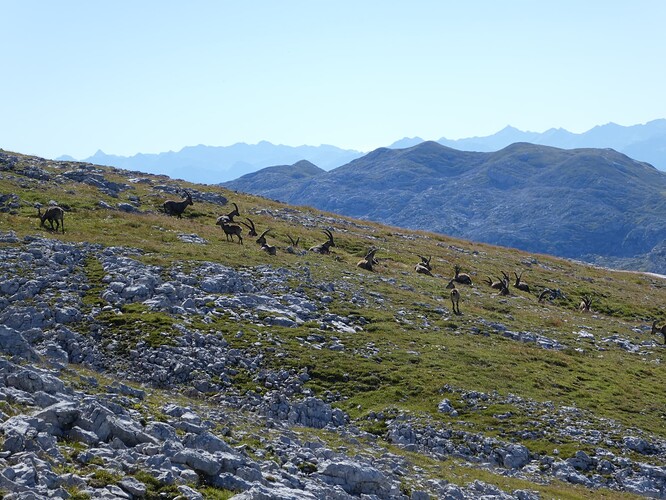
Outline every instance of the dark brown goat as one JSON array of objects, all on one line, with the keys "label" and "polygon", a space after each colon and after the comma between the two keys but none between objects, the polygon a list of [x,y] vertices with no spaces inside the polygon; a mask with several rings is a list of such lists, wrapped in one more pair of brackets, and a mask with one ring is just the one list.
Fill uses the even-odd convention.
[{"label": "dark brown goat", "polygon": [[526,283],[521,281],[522,276],[523,272],[521,272],[519,276],[514,270],[514,274],[516,278],[516,279],[513,286],[518,289],[529,293],[530,291],[529,285]]},{"label": "dark brown goat", "polygon": [[331,231],[326,229],[322,231],[327,235],[328,239],[327,241],[321,244],[311,247],[309,250],[316,253],[325,254],[330,254],[330,247],[334,247],[335,245],[333,237]]},{"label": "dark brown goat", "polygon": [[[252,220],[248,218],[245,219],[249,222],[248,223],[241,221],[239,222],[243,225],[248,228],[249,232],[248,231],[248,236],[253,237],[258,235],[254,224]],[[229,217],[229,215],[226,216]]]},{"label": "dark brown goat", "polygon": [[241,226],[233,224],[228,224],[227,216],[219,216],[216,222],[216,225],[219,225],[223,230],[226,236],[227,241],[231,240],[233,242],[234,235],[238,237],[239,244],[243,244],[243,239],[241,235],[242,231]]},{"label": "dark brown goat", "polygon": [[185,191],[185,198],[180,201],[168,200],[164,202],[163,207],[166,214],[172,216],[178,216],[178,218],[182,218],[182,214],[188,205],[193,205],[192,199],[189,193]]},{"label": "dark brown goat", "polygon": [[262,233],[256,241],[257,244],[261,245],[261,250],[271,255],[276,255],[277,251],[277,247],[273,245],[269,245],[265,237],[271,230],[270,228]]},{"label": "dark brown goat", "polygon": [[[64,211],[61,207],[57,206],[49,206],[42,215],[41,210],[41,206],[38,205],[38,215],[41,221],[40,226],[45,228],[45,221],[49,221],[51,229],[57,232],[59,228],[62,228],[62,233],[65,233],[64,226]],[[54,221],[55,223],[55,230],[54,227]]]}]

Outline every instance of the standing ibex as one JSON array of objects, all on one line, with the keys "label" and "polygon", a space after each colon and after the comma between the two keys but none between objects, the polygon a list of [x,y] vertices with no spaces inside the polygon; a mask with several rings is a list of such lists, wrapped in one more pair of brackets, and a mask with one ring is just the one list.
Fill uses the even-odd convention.
[{"label": "standing ibex", "polygon": [[226,213],[227,221],[228,222],[234,222],[234,217],[236,216],[240,216],[238,206],[234,203],[231,204],[234,206],[234,210],[233,210],[227,214]]},{"label": "standing ibex", "polygon": [[327,235],[328,239],[327,241],[321,244],[311,247],[309,250],[316,253],[325,254],[330,254],[330,247],[334,247],[335,245],[331,231],[326,229],[322,231]]},{"label": "standing ibex", "polygon": [[470,276],[468,274],[462,273],[461,275],[460,271],[461,269],[459,265],[455,265],[454,269],[455,275],[453,279],[455,282],[463,284],[467,284],[472,285],[472,281]]},{"label": "standing ibex", "polygon": [[271,230],[270,228],[262,233],[255,242],[261,246],[260,250],[264,251],[270,255],[276,255],[277,247],[273,245],[269,245],[265,237]]},{"label": "standing ibex", "polygon": [[591,310],[592,299],[588,296],[587,295],[583,296],[581,301],[579,305],[579,311],[582,312],[590,312]]},{"label": "standing ibex", "polygon": [[168,200],[164,202],[163,206],[164,212],[168,215],[174,216],[175,215],[181,218],[183,212],[188,205],[193,205],[192,198],[188,192],[184,191],[186,196],[184,200],[178,201]]},{"label": "standing ibex", "polygon": [[432,277],[432,271],[431,273],[432,268],[430,264],[431,256],[427,258],[423,256],[416,254],[422,260],[415,265],[415,271],[421,274],[425,274]]},{"label": "standing ibex", "polygon": [[[253,237],[258,235],[254,224],[252,220],[246,217],[246,219],[249,223],[249,224],[242,221],[239,222],[249,229],[249,233],[248,231],[248,236]],[[226,216],[229,217],[229,215]],[[233,219],[233,214],[232,217]]]},{"label": "standing ibex", "polygon": [[238,236],[239,244],[243,244],[243,240],[241,235],[242,231],[242,227],[234,224],[228,224],[227,216],[219,216],[215,224],[221,226],[226,236],[227,241],[231,240],[233,243],[233,235]]},{"label": "standing ibex", "polygon": [[662,325],[661,327],[657,327],[657,321],[655,320],[652,325],[652,334],[662,334],[664,337],[664,343],[666,346],[666,324]]},{"label": "standing ibex", "polygon": [[451,290],[450,294],[450,298],[452,303],[452,307],[454,314],[459,315],[463,314],[460,311],[459,305],[460,297],[460,293],[455,286],[455,280],[451,279],[447,284],[446,288]]},{"label": "standing ibex", "polygon": [[[41,210],[41,205],[37,205],[38,211],[38,215],[41,221],[40,226],[45,228],[45,221],[49,221],[52,231],[54,230],[57,232],[60,227],[62,227],[62,232],[64,235],[64,211],[61,207],[57,206],[49,206],[42,215]],[[54,221],[55,223],[55,230],[54,227]]]},{"label": "standing ibex", "polygon": [[367,253],[363,259],[357,263],[357,267],[370,271],[373,271],[373,266],[379,262],[375,259],[375,255],[379,248],[372,247]]},{"label": "standing ibex", "polygon": [[514,270],[514,274],[516,277],[516,279],[514,283],[514,287],[520,289],[518,290],[524,291],[529,293],[530,291],[529,286],[527,283],[521,282],[521,280],[523,272],[521,272],[519,276]]}]

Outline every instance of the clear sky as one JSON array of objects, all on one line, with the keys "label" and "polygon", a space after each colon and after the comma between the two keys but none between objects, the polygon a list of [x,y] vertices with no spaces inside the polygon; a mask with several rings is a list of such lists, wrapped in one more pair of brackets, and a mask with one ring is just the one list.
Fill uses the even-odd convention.
[{"label": "clear sky", "polygon": [[227,146],[241,141],[252,144],[262,140],[291,146],[329,144],[366,152],[408,136],[434,140],[490,135],[509,125],[534,133],[560,127],[578,133],[609,122],[630,126],[666,116],[666,0],[232,0],[0,0],[0,148],[50,158],[68,154],[80,160],[100,149],[109,154],[157,153],[196,145]]}]

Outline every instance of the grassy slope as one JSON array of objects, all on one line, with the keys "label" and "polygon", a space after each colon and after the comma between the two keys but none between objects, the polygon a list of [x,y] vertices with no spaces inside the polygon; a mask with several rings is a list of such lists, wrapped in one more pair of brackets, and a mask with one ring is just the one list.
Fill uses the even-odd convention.
[{"label": "grassy slope", "polygon": [[[114,198],[101,194],[96,188],[73,182],[37,187],[36,181],[8,179],[4,172],[0,192],[20,194],[22,201],[47,203],[51,198],[72,208],[65,216],[66,233],[57,235],[40,228],[35,209],[25,204],[16,215],[0,214],[0,231],[15,230],[20,237],[35,233],[69,242],[91,242],[142,248],[146,262],[167,266],[176,261],[210,260],[239,268],[268,263],[289,268],[309,267],[315,281],[346,282],[350,290],[337,287],[331,309],[338,314],[363,316],[369,322],[361,333],[335,335],[346,345],[345,351],[313,350],[302,342],[309,333],[323,333],[310,325],[294,329],[247,327],[245,336],[229,340],[244,348],[268,337],[289,356],[267,360],[276,366],[310,367],[310,386],[319,393],[328,390],[343,395],[338,405],[353,417],[363,418],[370,411],[400,409],[460,425],[469,430],[507,437],[518,419],[532,417],[506,405],[490,405],[485,412],[461,410],[457,419],[436,412],[446,384],[462,389],[505,395],[512,393],[541,402],[549,401],[591,411],[598,417],[666,437],[666,371],[661,361],[663,351],[659,347],[642,354],[630,354],[611,343],[602,351],[581,344],[576,333],[585,328],[598,340],[616,334],[638,343],[652,339],[649,331],[635,329],[653,318],[665,319],[666,281],[639,274],[598,269],[546,256],[459,240],[424,232],[414,232],[325,214],[302,207],[295,213],[284,205],[263,198],[241,195],[211,186],[197,186],[178,181],[181,186],[223,193],[254,221],[258,228],[275,228],[271,242],[283,248],[290,244],[286,234],[300,238],[304,249],[325,239],[319,228],[332,227],[337,238],[333,256],[294,256],[281,251],[273,258],[260,251],[250,237],[243,246],[226,242],[214,219],[227,209],[197,201],[180,221],[157,212],[165,196],[142,183]],[[511,330],[534,332],[583,349],[546,350],[507,339],[482,322],[499,322]],[[529,294],[512,289],[512,295],[503,299],[481,281],[488,275],[497,277],[502,269],[508,273],[525,270],[523,277],[536,292]],[[475,287],[460,286],[462,316],[451,316],[445,283],[456,263],[473,276]],[[100,199],[114,205],[130,196],[139,196],[146,214],[130,214],[98,208]],[[355,265],[372,243],[380,247],[380,264],[373,273],[357,269]],[[569,299],[539,305],[534,294],[544,287],[560,288]],[[414,274],[415,255],[433,255],[435,278]],[[576,309],[582,293],[593,295],[595,314],[581,314]],[[179,232],[195,233],[209,241],[208,245],[185,244],[176,237]],[[531,450],[551,453],[553,448],[566,449],[566,443],[525,443]],[[349,301],[354,289],[374,293],[364,306]],[[127,182],[123,172],[101,167],[110,181]],[[198,327],[233,332],[243,325],[222,323]],[[491,415],[512,410],[517,416],[505,425]],[[562,484],[555,496],[576,496],[576,489]],[[449,480],[468,475],[451,470],[436,473]],[[304,287],[309,296],[321,295],[320,289]],[[371,343],[379,353],[366,354]],[[475,471],[467,480],[485,473]],[[497,484],[508,480],[496,477]]]}]

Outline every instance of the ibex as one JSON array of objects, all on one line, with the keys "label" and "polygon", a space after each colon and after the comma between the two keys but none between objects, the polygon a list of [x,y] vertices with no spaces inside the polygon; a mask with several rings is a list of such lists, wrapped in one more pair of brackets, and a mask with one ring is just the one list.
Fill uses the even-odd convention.
[{"label": "ibex", "polygon": [[657,321],[655,320],[652,325],[652,334],[662,334],[664,337],[664,343],[666,346],[666,324],[662,325],[661,327],[657,327]]},{"label": "ibex", "polygon": [[316,253],[325,254],[330,254],[330,247],[334,247],[335,245],[331,231],[326,229],[322,231],[328,236],[328,241],[318,245],[311,247],[309,250]]},{"label": "ibex", "polygon": [[[41,210],[41,205],[38,205],[38,215],[41,221],[40,226],[45,228],[45,221],[49,221],[52,232],[54,230],[57,232],[60,227],[62,228],[62,232],[64,235],[64,211],[61,207],[57,206],[49,206],[42,215]],[[55,223],[55,229],[54,226],[54,221]]]},{"label": "ibex", "polygon": [[514,287],[517,288],[522,291],[529,292],[530,291],[529,286],[527,283],[521,282],[521,280],[523,272],[521,272],[519,276],[514,270],[514,274],[516,277],[516,279],[514,283]]},{"label": "ibex", "polygon": [[226,236],[227,241],[231,240],[233,243],[233,235],[238,236],[239,244],[243,244],[243,240],[241,235],[242,231],[242,227],[234,224],[228,224],[227,216],[219,216],[216,222],[216,225],[220,225],[224,232]]},{"label": "ibex", "polygon": [[468,274],[462,273],[461,275],[460,271],[461,269],[459,265],[456,265],[454,268],[455,275],[453,279],[455,282],[463,284],[467,284],[472,285],[472,281],[470,276]]},{"label": "ibex", "polygon": [[502,296],[506,296],[510,295],[509,282],[510,284],[508,277],[506,277],[501,280],[501,286],[497,295]]},{"label": "ibex", "polygon": [[455,280],[451,279],[447,284],[446,288],[451,290],[450,294],[450,298],[452,303],[452,307],[454,314],[459,315],[463,314],[459,310],[460,293],[455,286]]},{"label": "ibex", "polygon": [[180,201],[166,200],[163,205],[164,212],[168,215],[174,216],[175,215],[181,218],[183,212],[188,205],[193,205],[192,199],[189,193],[185,191],[186,198]]},{"label": "ibex", "polygon": [[417,256],[422,260],[416,264],[415,269],[416,273],[425,274],[432,277],[432,271],[431,273],[432,268],[430,264],[431,256],[427,258],[423,256],[419,255]]},{"label": "ibex", "polygon": [[554,300],[558,298],[566,298],[559,288],[554,290],[546,288],[539,294],[538,298],[538,302],[541,302],[547,298],[550,300]]},{"label": "ibex", "polygon": [[285,250],[287,253],[299,255],[302,253],[299,249],[298,251],[298,246],[300,241],[300,237],[297,237],[295,241],[290,235],[287,235],[289,239],[291,244]]},{"label": "ibex", "polygon": [[503,271],[501,271],[502,275],[503,275],[503,279],[499,279],[498,281],[494,281],[489,275],[487,279],[483,281],[488,284],[491,288],[499,290],[502,290],[505,286],[505,281],[508,282],[509,280],[509,276]]},{"label": "ibex", "polygon": [[234,210],[223,216],[227,218],[227,222],[234,222],[234,217],[239,216],[240,216],[238,206],[234,203],[231,204],[235,207]]},{"label": "ibex", "polygon": [[375,255],[378,250],[378,248],[371,247],[363,259],[357,263],[357,267],[370,271],[373,271],[373,266],[379,262],[375,259]]},{"label": "ibex", "polygon": [[591,307],[592,299],[588,296],[583,296],[581,301],[579,305],[579,311],[582,312],[589,312],[591,311]]},{"label": "ibex", "polygon": [[[239,222],[249,229],[249,233],[248,231],[248,236],[253,237],[258,235],[254,224],[252,220],[248,218],[245,219],[249,222],[249,224],[242,221]],[[226,216],[229,217],[229,215]]]},{"label": "ibex", "polygon": [[269,245],[266,240],[265,235],[269,233],[272,230],[269,228],[262,233],[255,242],[261,246],[260,250],[264,251],[270,255],[276,255],[277,247],[273,245]]}]

